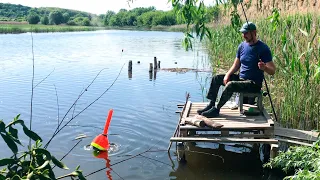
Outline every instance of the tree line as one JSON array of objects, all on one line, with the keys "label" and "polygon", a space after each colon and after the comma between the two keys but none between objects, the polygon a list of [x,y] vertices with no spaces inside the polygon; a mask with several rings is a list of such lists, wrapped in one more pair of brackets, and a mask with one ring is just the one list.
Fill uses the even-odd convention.
[{"label": "tree line", "polygon": [[[175,25],[180,24],[185,24],[183,17],[178,16],[174,10],[166,11],[157,10],[153,7],[145,8],[141,7],[130,10],[122,9],[121,8],[117,14],[113,11],[107,11],[107,13],[100,18],[104,20],[103,23],[106,26],[140,26],[147,27],[160,25],[167,26]],[[207,23],[217,19],[221,16],[221,11],[218,6],[206,7],[207,14],[205,18]]]},{"label": "tree line", "polygon": [[92,25],[91,23],[94,19],[92,18],[97,16],[96,15],[85,12],[73,10],[58,8],[40,7],[42,8],[33,8],[26,6],[12,4],[6,3],[0,3],[0,21],[16,21],[21,22],[26,21],[30,24],[36,24],[40,23],[44,25],[57,25],[61,24],[74,25],[80,25],[87,26]]},{"label": "tree line", "polygon": [[[66,9],[58,8],[49,8],[45,7],[41,8],[33,8],[26,6],[4,3],[0,3],[0,21],[26,21],[30,24],[56,25],[63,24],[71,25],[92,26],[113,26],[122,27],[126,26],[147,27],[155,26],[159,25],[168,26],[180,24],[184,24],[183,17],[179,17],[173,10],[167,11],[156,10],[155,6],[146,8],[142,7],[130,10],[122,9],[117,13],[113,11],[108,11],[104,14],[98,15],[92,14],[85,12]],[[209,22],[219,17],[221,13],[219,7],[206,7],[208,12],[206,17],[206,21]]]}]

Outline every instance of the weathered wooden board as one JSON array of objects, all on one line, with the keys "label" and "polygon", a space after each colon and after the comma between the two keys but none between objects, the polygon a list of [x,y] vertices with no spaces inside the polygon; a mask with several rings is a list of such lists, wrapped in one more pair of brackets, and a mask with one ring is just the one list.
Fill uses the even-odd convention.
[{"label": "weathered wooden board", "polygon": [[204,142],[229,143],[253,143],[251,144],[260,143],[277,144],[278,142],[278,140],[274,139],[255,139],[245,138],[241,138],[215,137],[173,137],[169,139],[172,142]]},{"label": "weathered wooden board", "polygon": [[281,137],[294,139],[299,140],[314,142],[317,141],[319,134],[318,132],[306,131],[294,129],[284,128],[279,127],[275,127],[274,132],[276,136],[280,136]]}]

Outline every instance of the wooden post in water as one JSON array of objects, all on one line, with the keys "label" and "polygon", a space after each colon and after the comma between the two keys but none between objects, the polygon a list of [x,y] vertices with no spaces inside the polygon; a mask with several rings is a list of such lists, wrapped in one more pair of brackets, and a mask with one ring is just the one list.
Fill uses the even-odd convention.
[{"label": "wooden post in water", "polygon": [[158,67],[160,70],[160,61],[158,61]]},{"label": "wooden post in water", "polygon": [[154,73],[153,79],[156,80],[157,72],[157,70],[155,68],[153,75]]},{"label": "wooden post in water", "polygon": [[132,71],[132,60],[130,60],[128,66],[128,71]]},{"label": "wooden post in water", "polygon": [[157,69],[157,57],[154,57],[154,69]]},{"label": "wooden post in water", "polygon": [[149,81],[152,81],[153,76],[153,72],[152,74],[153,70],[153,65],[154,64],[150,63],[149,72]]},{"label": "wooden post in water", "polygon": [[278,144],[271,144],[270,157],[272,159],[276,157],[278,153],[279,148]]}]

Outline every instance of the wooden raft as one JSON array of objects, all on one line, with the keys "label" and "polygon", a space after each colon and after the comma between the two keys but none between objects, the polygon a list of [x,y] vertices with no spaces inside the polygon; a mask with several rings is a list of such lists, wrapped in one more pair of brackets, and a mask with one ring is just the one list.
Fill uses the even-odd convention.
[{"label": "wooden raft", "polygon": [[252,144],[256,143],[271,144],[276,144],[279,142],[274,137],[274,123],[268,113],[267,113],[264,108],[260,115],[252,116],[247,116],[240,113],[238,109],[234,110],[224,106],[220,111],[219,117],[213,118],[207,118],[215,123],[223,125],[222,127],[198,127],[186,122],[186,119],[194,117],[197,115],[197,110],[206,107],[207,103],[198,102],[194,102],[188,101],[184,106],[178,129],[176,136],[170,138],[170,142],[204,142],[227,143],[237,143]]}]

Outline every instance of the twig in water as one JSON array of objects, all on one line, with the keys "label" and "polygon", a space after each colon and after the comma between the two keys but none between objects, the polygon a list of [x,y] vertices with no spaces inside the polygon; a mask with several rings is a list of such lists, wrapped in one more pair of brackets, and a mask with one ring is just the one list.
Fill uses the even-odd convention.
[{"label": "twig in water", "polygon": [[33,87],[34,89],[39,85],[51,75],[55,70],[55,67],[47,76],[38,83]]},{"label": "twig in water", "polygon": [[158,160],[156,159],[151,158],[146,156],[140,155],[140,156],[145,158],[148,159],[161,163],[169,166],[173,166],[169,164]]},{"label": "twig in water", "polygon": [[[32,45],[31,43],[32,49],[32,82],[31,95],[31,99],[30,114],[30,120],[29,129],[32,130],[32,122],[33,108],[33,104],[34,88],[34,76],[35,72],[34,59],[34,50],[33,37],[32,30],[31,31],[31,39]],[[29,138],[29,147],[31,147],[31,138]],[[32,29],[32,27],[30,28]]]},{"label": "twig in water", "polygon": [[[66,126],[75,127],[87,127],[94,128],[102,130],[105,130],[103,128],[95,126],[90,126],[80,125],[76,125],[70,124],[72,125],[68,125]],[[109,134],[108,135],[109,137]]]},{"label": "twig in water", "polygon": [[[177,135],[179,130],[180,124],[182,117],[184,110],[185,112],[186,105],[188,101],[189,97],[190,99],[190,94],[188,93],[186,93],[186,100],[182,111],[181,111],[179,120],[174,133],[173,136],[174,137]],[[172,142],[170,142],[167,150],[169,152],[171,148],[172,144]]]},{"label": "twig in water", "polygon": [[[75,112],[78,99],[77,98],[76,102],[73,107],[72,117],[73,119],[74,115]],[[84,93],[85,89],[82,89],[82,90],[79,95],[78,98],[80,98],[81,94]],[[56,132],[58,130],[57,128]]]},{"label": "twig in water", "polygon": [[71,110],[73,107],[74,109],[74,107],[78,101],[86,91],[94,82],[103,70],[107,69],[105,68],[99,71],[99,72],[91,82],[86,88],[84,91],[82,91],[78,97],[68,110],[62,119],[59,125],[59,127],[57,127],[53,135],[49,141],[45,146],[46,148],[47,146],[48,145],[59,130],[60,125],[62,124],[64,120]]},{"label": "twig in water", "polygon": [[[46,149],[50,143],[55,136],[65,127],[74,119],[83,112],[87,109],[93,104],[101,98],[115,83],[119,77],[122,71],[125,64],[126,63],[124,63],[119,72],[116,78],[108,88],[97,98],[82,110],[77,114],[73,117],[55,133],[53,135],[45,146]],[[75,105],[76,101],[78,101],[83,94],[92,84],[99,75],[100,74],[102,70],[101,70],[94,79],[85,90],[77,99],[75,102],[69,109],[63,118],[60,124],[62,124],[63,121],[67,115],[70,111],[73,106]]]},{"label": "twig in water", "polygon": [[124,178],[123,178],[114,170],[110,168],[112,172],[113,171],[120,179],[124,180]]},{"label": "twig in water", "polygon": [[147,151],[150,152],[163,152],[168,150],[164,149],[163,150],[159,150]]},{"label": "twig in water", "polygon": [[[59,160],[62,161],[65,157],[69,155],[74,148],[83,140],[81,138],[67,153]],[[52,169],[56,167],[56,165],[54,165]]]},{"label": "twig in water", "polygon": [[[159,140],[159,141],[147,150],[138,154],[135,155],[128,158],[115,163],[110,165],[111,168],[113,166],[121,163],[132,159],[137,157],[143,154],[148,152],[160,142],[162,140]],[[105,167],[103,168],[102,168],[86,175],[84,176],[87,177],[94,174],[99,172],[107,168]]]},{"label": "twig in water", "polygon": [[59,101],[56,87],[54,84],[56,94],[57,102],[58,116],[57,114],[58,120],[58,129],[59,127],[59,123],[60,125],[59,121],[60,117],[59,116],[60,112],[59,114]]},{"label": "twig in water", "polygon": [[215,154],[202,152],[197,151],[185,150],[186,151],[196,153],[209,155],[217,157],[221,159],[224,164],[224,158],[221,156]]}]

